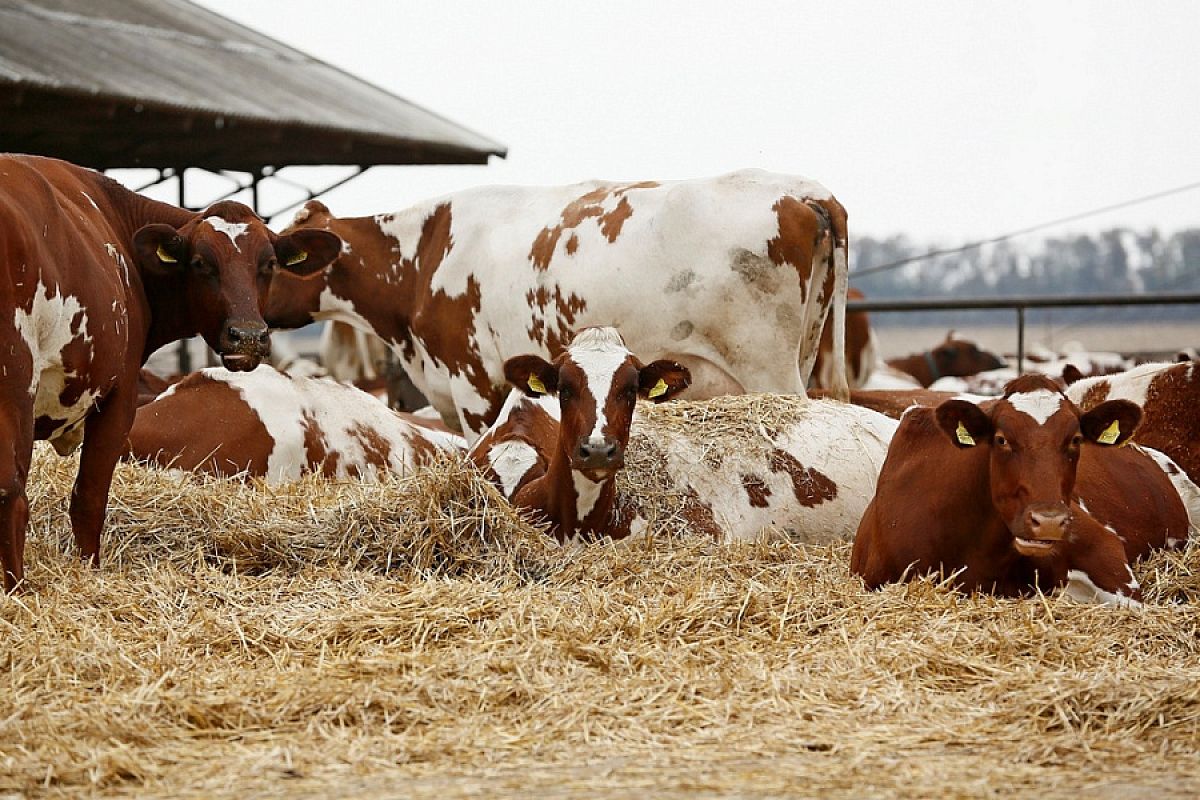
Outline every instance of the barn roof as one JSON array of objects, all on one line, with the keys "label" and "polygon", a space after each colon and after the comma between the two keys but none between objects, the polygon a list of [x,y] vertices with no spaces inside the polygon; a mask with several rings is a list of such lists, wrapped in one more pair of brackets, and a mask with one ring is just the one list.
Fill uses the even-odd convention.
[{"label": "barn roof", "polygon": [[248,171],[291,165],[340,165],[486,163],[489,155],[505,155],[504,146],[334,67],[184,0],[0,0],[0,150],[52,155],[99,169],[127,167],[196,167]]}]

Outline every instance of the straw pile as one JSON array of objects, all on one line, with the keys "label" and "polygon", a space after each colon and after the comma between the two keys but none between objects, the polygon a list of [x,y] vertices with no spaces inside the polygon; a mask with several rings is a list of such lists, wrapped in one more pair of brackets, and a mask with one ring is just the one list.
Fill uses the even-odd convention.
[{"label": "straw pile", "polygon": [[958,595],[928,580],[869,594],[847,573],[848,546],[800,546],[781,539],[720,546],[703,537],[658,537],[625,547],[552,548],[465,465],[444,461],[407,479],[378,485],[307,483],[275,490],[121,466],[114,487],[103,570],[78,565],[63,512],[76,465],[40,450],[31,479],[35,505],[27,551],[31,589],[0,601],[0,796],[325,797],[821,795],[982,797],[1025,791],[1098,797],[1193,796],[1200,792],[1200,548],[1157,557],[1136,569],[1150,605],[1142,612],[1080,606],[1053,597],[1016,601]]}]

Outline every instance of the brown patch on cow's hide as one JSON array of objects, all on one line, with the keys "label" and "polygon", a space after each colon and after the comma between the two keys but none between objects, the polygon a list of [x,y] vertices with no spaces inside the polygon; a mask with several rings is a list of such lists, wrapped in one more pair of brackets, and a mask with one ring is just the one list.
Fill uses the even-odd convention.
[{"label": "brown patch on cow's hide", "polygon": [[303,435],[303,442],[308,470],[315,472],[319,469],[321,475],[328,478],[336,477],[340,457],[338,453],[329,451],[327,440],[316,419],[309,410],[303,410],[301,417],[301,424]]},{"label": "brown patch on cow's hide", "polygon": [[1111,390],[1110,382],[1106,381],[1098,381],[1096,384],[1088,388],[1079,404],[1079,408],[1085,412],[1093,408],[1103,402],[1107,399]]},{"label": "brown patch on cow's hide", "polygon": [[[572,293],[564,298],[557,285],[552,292],[543,287],[527,291],[525,298],[533,315],[527,333],[535,341],[546,346],[552,356],[556,356],[565,349],[574,334],[576,316],[588,307],[584,299]],[[553,326],[547,324],[547,309],[552,303],[555,316]]]},{"label": "brown patch on cow's hide", "polygon": [[767,255],[775,265],[789,264],[796,270],[799,278],[802,295],[802,300],[806,300],[815,252],[821,239],[830,234],[831,223],[826,208],[808,203],[786,194],[771,207],[776,212],[778,223],[778,235],[767,242]]},{"label": "brown patch on cow's hide", "polygon": [[415,431],[404,433],[405,440],[411,453],[414,464],[425,464],[431,462],[441,451],[433,444],[421,436]]},{"label": "brown patch on cow's hide", "polygon": [[[636,189],[646,189],[658,187],[658,182],[646,181],[627,185],[596,188],[573,201],[562,211],[558,225],[545,228],[536,235],[530,251],[529,260],[536,269],[543,271],[548,268],[563,232],[577,228],[588,219],[596,219],[601,232],[610,243],[615,242],[619,236],[625,222],[634,212],[625,194]],[[578,247],[578,238],[573,234],[567,245],[567,252],[573,254]],[[603,203],[612,196],[619,199],[614,208],[606,210]]]},{"label": "brown patch on cow's hide", "polygon": [[724,539],[724,533],[715,518],[710,504],[703,502],[693,488],[689,488],[685,495],[685,501],[679,515],[685,520],[692,532],[707,535],[717,541]]},{"label": "brown patch on cow's hide", "polygon": [[1143,407],[1143,421],[1132,438],[1137,443],[1163,452],[1180,466],[1193,482],[1200,482],[1200,412],[1200,367],[1192,363],[1181,363],[1162,372],[1150,382]]},{"label": "brown patch on cow's hide", "polygon": [[365,460],[367,464],[380,468],[385,468],[390,465],[391,444],[377,431],[360,423],[356,423],[348,429],[348,433],[358,441],[363,450]]},{"label": "brown patch on cow's hide", "polygon": [[804,507],[813,507],[825,502],[831,501],[837,497],[837,486],[833,481],[816,469],[804,467],[795,457],[783,450],[775,448],[770,455],[769,464],[772,471],[778,473],[787,473],[791,479],[795,497]]},{"label": "brown patch on cow's hide", "polygon": [[743,474],[740,478],[749,500],[751,506],[755,507],[764,508],[769,505],[768,499],[772,492],[770,488],[760,477]]},{"label": "brown patch on cow's hide", "polygon": [[74,406],[89,389],[107,389],[102,366],[93,363],[94,348],[91,339],[83,337],[84,311],[80,310],[71,322],[71,329],[74,336],[61,350],[62,368],[67,376],[59,396],[59,402],[64,409]]}]

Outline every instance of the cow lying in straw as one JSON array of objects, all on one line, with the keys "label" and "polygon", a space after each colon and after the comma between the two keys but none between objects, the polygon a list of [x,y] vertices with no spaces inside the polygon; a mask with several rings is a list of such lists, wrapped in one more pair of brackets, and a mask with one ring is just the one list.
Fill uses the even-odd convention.
[{"label": "cow lying in straw", "polygon": [[952,575],[960,588],[1012,595],[1064,587],[1075,599],[1136,606],[1141,594],[1128,564],[1154,548],[1181,546],[1191,533],[1187,500],[1196,498],[1196,487],[1178,471],[1169,477],[1162,454],[1155,457],[1136,447],[1123,448],[1141,420],[1140,408],[1127,400],[1107,401],[1082,414],[1048,377],[1029,374],[1010,383],[1002,398],[977,405],[961,399],[949,399],[935,408],[915,407],[903,416],[880,475],[877,492],[859,527],[850,566],[871,588],[934,571]]},{"label": "cow lying in straw", "polygon": [[251,372],[235,373],[215,367],[189,375],[137,411],[125,457],[152,464],[221,476],[261,477],[273,485],[293,481],[310,472],[333,478],[377,479],[388,473],[404,473],[442,453],[464,451],[465,441],[436,422],[393,411],[365,392],[330,379],[291,377],[264,365]]},{"label": "cow lying in straw", "polygon": [[582,329],[553,364],[534,354],[512,357],[503,364],[506,377],[515,388],[507,398],[496,421],[472,447],[469,455],[514,504],[538,512],[550,522],[550,532],[560,540],[609,536],[617,539],[629,535],[628,520],[614,514],[615,488],[613,478],[623,463],[637,397],[663,402],[687,388],[690,378],[688,370],[672,361],[662,360],[643,366],[628,349],[616,328],[598,327]]}]

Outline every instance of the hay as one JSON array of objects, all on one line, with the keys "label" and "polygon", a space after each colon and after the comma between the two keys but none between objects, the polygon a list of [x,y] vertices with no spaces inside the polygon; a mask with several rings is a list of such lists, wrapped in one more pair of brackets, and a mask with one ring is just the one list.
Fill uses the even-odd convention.
[{"label": "hay", "polygon": [[1195,605],[1200,599],[1200,547],[1156,557],[1135,569],[1149,603],[1143,612],[1081,606],[1052,597],[1019,601],[961,596],[928,579],[870,594],[847,573],[848,546],[804,547],[781,540],[724,546],[696,537],[562,551],[551,547],[467,467],[447,460],[393,484],[328,486],[313,478],[293,489],[270,490],[122,466],[117,475],[103,571],[77,564],[63,512],[74,465],[39,451],[32,479],[36,502],[27,555],[32,591],[0,600],[0,796],[348,797],[805,795],[985,797],[1022,791],[1104,797],[1193,796],[1200,791],[1200,642]]}]

